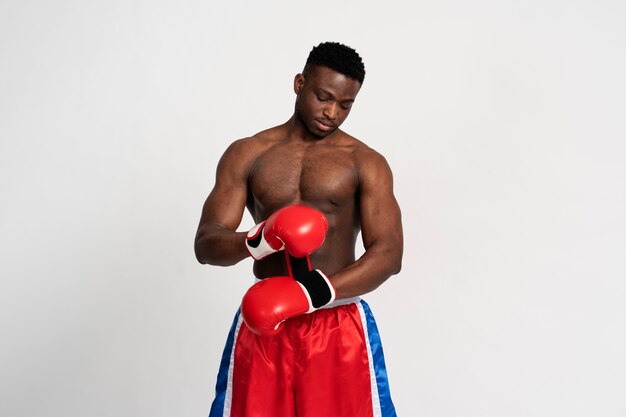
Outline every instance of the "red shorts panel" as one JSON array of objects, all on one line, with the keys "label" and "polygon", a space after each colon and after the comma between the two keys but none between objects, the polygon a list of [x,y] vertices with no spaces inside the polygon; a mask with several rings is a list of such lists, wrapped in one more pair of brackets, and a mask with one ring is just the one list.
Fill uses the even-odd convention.
[{"label": "red shorts panel", "polygon": [[[260,337],[251,332],[242,322],[239,314],[233,327],[230,354],[225,351],[222,366],[228,365],[228,377],[223,386],[224,394],[220,402],[220,383],[218,375],[218,392],[209,417],[364,417],[395,416],[395,411],[388,396],[387,414],[381,413],[379,386],[381,374],[386,379],[381,349],[380,360],[373,360],[372,345],[368,330],[369,324],[362,305],[363,301],[352,303],[324,309],[288,320],[283,325],[283,330],[275,336]],[[374,366],[376,362],[382,365],[382,372]],[[376,349],[381,348],[378,340]]]}]

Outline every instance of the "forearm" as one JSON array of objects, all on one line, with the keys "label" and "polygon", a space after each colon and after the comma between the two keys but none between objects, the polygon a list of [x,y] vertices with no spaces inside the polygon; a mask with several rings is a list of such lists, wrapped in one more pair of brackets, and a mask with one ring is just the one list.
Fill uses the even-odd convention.
[{"label": "forearm", "polygon": [[227,266],[235,264],[249,256],[248,252],[245,248],[245,241],[246,233],[233,231],[220,227],[215,227],[205,230],[199,230],[196,236],[194,247],[197,260],[203,264],[209,264],[219,266]]},{"label": "forearm", "polygon": [[372,248],[365,253],[362,257],[352,264],[333,275],[329,277],[335,288],[336,294],[336,298],[349,298],[365,294],[374,290],[387,280],[391,276],[398,273],[401,269],[402,249],[388,249],[390,250]]}]

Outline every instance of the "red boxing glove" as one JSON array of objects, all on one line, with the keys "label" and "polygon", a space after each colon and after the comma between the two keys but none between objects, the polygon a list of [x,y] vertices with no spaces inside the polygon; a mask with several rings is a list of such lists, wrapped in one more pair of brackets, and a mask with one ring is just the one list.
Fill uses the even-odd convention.
[{"label": "red boxing glove", "polygon": [[323,213],[313,208],[301,205],[292,205],[280,209],[271,215],[268,219],[252,228],[248,233],[246,240],[246,247],[254,259],[259,260],[275,252],[285,249],[292,255],[296,257],[306,257],[315,251],[323,244],[328,226],[327,220]]},{"label": "red boxing glove", "polygon": [[320,270],[308,271],[303,279],[296,281],[293,277],[285,276],[267,278],[256,283],[244,295],[241,306],[241,312],[244,321],[250,330],[260,336],[270,336],[277,333],[281,330],[281,323],[290,318],[305,314],[310,313],[334,301],[335,297],[335,291],[329,279]]}]

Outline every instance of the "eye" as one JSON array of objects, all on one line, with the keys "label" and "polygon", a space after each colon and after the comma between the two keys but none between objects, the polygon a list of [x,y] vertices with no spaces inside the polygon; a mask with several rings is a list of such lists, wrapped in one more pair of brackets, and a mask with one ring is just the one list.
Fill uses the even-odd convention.
[{"label": "eye", "polygon": [[327,101],[327,98],[323,97],[319,95],[316,95],[316,96],[318,100],[318,101],[323,102]]}]

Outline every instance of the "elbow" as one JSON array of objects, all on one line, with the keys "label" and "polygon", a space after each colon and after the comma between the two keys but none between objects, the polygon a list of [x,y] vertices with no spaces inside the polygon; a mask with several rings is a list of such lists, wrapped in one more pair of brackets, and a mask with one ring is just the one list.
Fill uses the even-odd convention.
[{"label": "elbow", "polygon": [[395,250],[393,253],[389,254],[390,264],[390,276],[393,275],[399,274],[402,268],[402,262],[403,254],[402,247],[401,245],[399,250]]},{"label": "elbow", "polygon": [[196,259],[200,264],[212,264],[211,250],[210,245],[201,238],[196,238],[194,244],[194,251]]},{"label": "elbow", "polygon": [[376,259],[380,269],[378,270],[387,278],[388,278],[399,273],[402,268],[402,263],[403,251],[401,245],[396,245],[377,251]]},{"label": "elbow", "polygon": [[201,239],[197,239],[194,244],[194,251],[197,261],[201,264],[206,264],[216,266],[231,266],[238,262],[239,260],[230,255],[225,254],[220,248],[208,241]]},{"label": "elbow", "polygon": [[194,251],[196,259],[200,264],[207,264],[208,262],[205,255],[202,253],[197,243],[197,241],[194,246]]},{"label": "elbow", "polygon": [[195,256],[198,263],[203,264],[207,264],[208,262],[207,260],[196,251]]},{"label": "elbow", "polygon": [[390,276],[399,274],[402,268],[402,260],[403,259],[399,258],[392,263],[391,262],[390,269]]},{"label": "elbow", "polygon": [[228,266],[229,264],[214,256],[210,249],[203,248],[201,249],[195,249],[195,253],[196,259],[200,264],[208,265],[221,266]]},{"label": "elbow", "polygon": [[392,273],[392,275],[395,275],[400,273],[402,268],[402,261],[400,260],[396,263],[395,268]]}]

